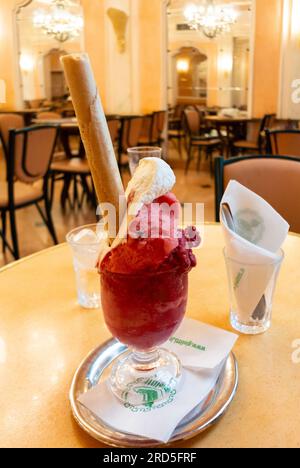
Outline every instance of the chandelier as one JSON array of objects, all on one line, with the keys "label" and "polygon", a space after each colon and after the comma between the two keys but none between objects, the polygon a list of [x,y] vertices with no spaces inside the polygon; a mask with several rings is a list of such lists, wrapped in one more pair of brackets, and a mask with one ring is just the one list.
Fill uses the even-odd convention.
[{"label": "chandelier", "polygon": [[[73,12],[75,4],[67,0],[51,0],[49,3],[48,10],[38,11],[34,14],[33,22],[35,27],[42,29],[47,35],[62,43],[79,36],[83,28],[84,23],[82,15],[79,11],[75,13]],[[76,6],[78,11],[78,5],[77,6]]]},{"label": "chandelier", "polygon": [[207,0],[205,4],[197,5],[193,4],[186,7],[184,11],[184,15],[191,29],[196,30],[200,30],[207,37],[211,39],[215,38],[218,35],[230,31],[232,25],[236,22],[237,14],[233,9],[223,6],[214,4],[213,0]]}]

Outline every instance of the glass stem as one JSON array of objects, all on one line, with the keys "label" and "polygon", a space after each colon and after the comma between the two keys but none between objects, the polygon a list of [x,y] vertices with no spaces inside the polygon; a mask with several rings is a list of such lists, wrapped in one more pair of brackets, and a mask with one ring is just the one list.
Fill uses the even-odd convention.
[{"label": "glass stem", "polygon": [[148,351],[142,352],[144,351],[133,351],[132,362],[136,370],[141,371],[150,371],[156,368],[159,364],[159,353],[158,349],[154,348],[154,349]]}]

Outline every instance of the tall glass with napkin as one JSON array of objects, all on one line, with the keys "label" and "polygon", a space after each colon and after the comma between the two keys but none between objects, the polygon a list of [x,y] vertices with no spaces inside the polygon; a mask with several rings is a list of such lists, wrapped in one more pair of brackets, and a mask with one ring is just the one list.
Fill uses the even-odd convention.
[{"label": "tall glass with napkin", "polygon": [[230,318],[233,328],[242,333],[251,334],[263,333],[270,328],[271,322],[273,298],[279,272],[284,256],[281,247],[287,236],[289,229],[288,223],[275,211],[273,207],[262,198],[253,192],[237,182],[232,180],[228,185],[221,202],[220,211],[220,218],[225,239],[225,246],[224,253],[229,281],[230,303]]}]

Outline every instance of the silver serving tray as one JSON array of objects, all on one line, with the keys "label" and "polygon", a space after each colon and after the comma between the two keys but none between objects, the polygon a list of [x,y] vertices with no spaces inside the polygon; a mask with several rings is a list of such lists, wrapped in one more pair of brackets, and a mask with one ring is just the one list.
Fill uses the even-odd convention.
[{"label": "silver serving tray", "polygon": [[[105,423],[77,401],[78,396],[89,390],[107,377],[116,358],[128,349],[114,338],[98,347],[88,355],[80,365],[75,374],[72,383],[69,396],[73,415],[79,426],[91,436],[105,444],[115,447],[157,447],[165,445],[160,442],[117,430]],[[237,389],[238,381],[238,369],[235,357],[231,352],[225,363],[222,371],[213,389],[203,403],[203,401],[181,421],[175,430],[172,437],[167,445],[192,438],[204,431],[209,427],[217,422],[220,417],[224,414],[233,399]]]}]

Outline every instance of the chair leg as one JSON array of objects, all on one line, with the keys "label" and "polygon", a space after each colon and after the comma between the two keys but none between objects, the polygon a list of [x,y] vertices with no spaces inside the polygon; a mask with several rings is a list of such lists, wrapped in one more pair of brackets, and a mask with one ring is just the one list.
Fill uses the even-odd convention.
[{"label": "chair leg", "polygon": [[181,135],[178,139],[178,146],[179,156],[182,161],[182,139]]},{"label": "chair leg", "polygon": [[51,211],[51,206],[48,198],[46,195],[45,199],[45,203],[46,219],[46,223],[47,227],[55,245],[59,244],[58,243],[58,240],[56,234],[52,218]]},{"label": "chair leg", "polygon": [[97,209],[98,205],[97,197],[94,186],[93,181],[92,182],[92,186],[91,199],[91,203],[94,208]]},{"label": "chair leg", "polygon": [[73,207],[75,208],[77,203],[78,206],[79,204],[78,188],[77,184],[78,182],[77,178],[77,175],[75,174],[73,177]]},{"label": "chair leg", "polygon": [[229,142],[227,142],[226,147],[226,159],[230,158],[229,157]]},{"label": "chair leg", "polygon": [[184,137],[184,144],[186,152],[188,152],[188,139],[186,135]]},{"label": "chair leg", "polygon": [[1,213],[2,225],[2,253],[4,254],[6,251],[6,217],[6,211],[2,211]]},{"label": "chair leg", "polygon": [[91,198],[91,194],[90,189],[87,182],[86,175],[82,174],[80,176],[82,188],[82,196],[80,201],[79,202],[79,206],[81,209],[85,195],[87,196],[87,198],[88,202]]},{"label": "chair leg", "polygon": [[78,205],[79,209],[81,209],[83,205],[85,197],[86,196],[87,196],[87,200],[89,199],[89,195],[87,194],[86,189],[85,190],[83,183],[84,185],[84,183],[81,177],[80,176],[81,182],[81,186],[82,190],[81,195],[78,201]]},{"label": "chair leg", "polygon": [[210,172],[212,178],[214,174],[213,159],[213,155],[214,151],[213,150],[208,152],[208,156],[210,160]]},{"label": "chair leg", "polygon": [[118,163],[119,169],[122,165],[122,150],[123,149],[119,148],[118,153]]},{"label": "chair leg", "polygon": [[55,186],[55,174],[54,172],[51,176],[50,187],[50,204],[52,208],[54,198]]},{"label": "chair leg", "polygon": [[236,157],[237,156],[239,152],[237,147],[233,146],[232,147],[231,153],[232,157]]},{"label": "chair leg", "polygon": [[69,189],[71,182],[71,175],[69,174],[65,174],[63,188],[61,194],[61,205],[64,210],[65,208],[66,200],[68,199],[68,195]]},{"label": "chair leg", "polygon": [[202,152],[201,147],[198,148],[198,154],[197,165],[196,169],[198,173],[200,171],[200,167]]},{"label": "chair leg", "polygon": [[13,249],[13,255],[17,261],[20,258],[18,241],[17,230],[16,222],[15,211],[16,210],[12,209],[10,211],[9,209],[10,226],[11,230],[11,234]]},{"label": "chair leg", "polygon": [[192,146],[190,143],[188,150],[188,156],[185,169],[185,174],[187,174],[189,169],[190,163],[192,159]]}]

